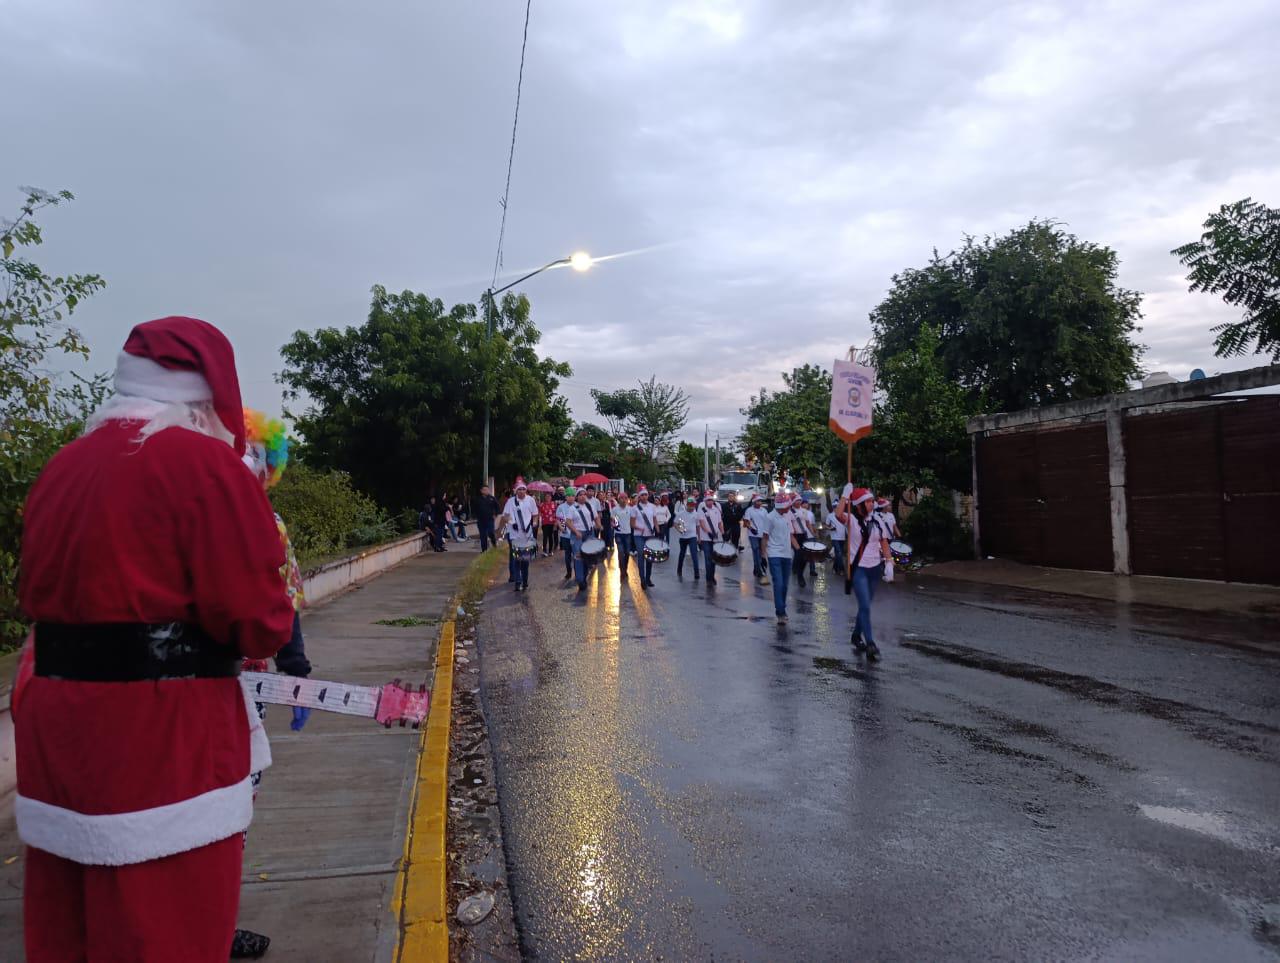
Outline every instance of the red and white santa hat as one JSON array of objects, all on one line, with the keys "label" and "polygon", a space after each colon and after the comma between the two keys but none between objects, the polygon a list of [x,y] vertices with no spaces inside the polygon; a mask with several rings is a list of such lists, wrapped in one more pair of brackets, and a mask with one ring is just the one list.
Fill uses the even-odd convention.
[{"label": "red and white santa hat", "polygon": [[885,497],[881,497],[876,499],[875,503],[877,508],[887,508],[891,507],[891,502],[889,498]]},{"label": "red and white santa hat", "polygon": [[780,508],[789,506],[792,499],[790,494],[786,492],[778,492],[775,497],[775,508]]},{"label": "red and white santa hat", "polygon": [[210,402],[220,421],[233,436],[236,453],[243,456],[246,449],[244,419],[233,348],[223,333],[209,322],[189,317],[171,316],[138,324],[131,331],[118,357],[114,381],[116,392],[121,395],[168,403]]},{"label": "red and white santa hat", "polygon": [[637,498],[641,496],[648,496],[648,492],[647,488],[644,484],[640,484],[637,490],[636,495]]},{"label": "red and white santa hat", "polygon": [[517,476],[517,479],[515,480],[514,489],[516,491],[523,489],[527,490],[527,486],[522,476]]},{"label": "red and white santa hat", "polygon": [[709,490],[704,493],[704,501],[714,501],[716,497],[716,493],[712,490]]},{"label": "red and white santa hat", "polygon": [[848,497],[850,505],[856,505],[866,501],[874,500],[874,495],[869,489],[863,488],[854,488],[850,485],[846,485],[846,493],[844,497]]}]

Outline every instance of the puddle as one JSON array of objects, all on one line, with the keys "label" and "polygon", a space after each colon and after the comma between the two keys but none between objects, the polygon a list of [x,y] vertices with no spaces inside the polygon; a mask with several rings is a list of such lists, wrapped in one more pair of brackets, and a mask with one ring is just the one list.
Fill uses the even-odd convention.
[{"label": "puddle", "polygon": [[1137,809],[1145,817],[1163,824],[1199,833],[1240,848],[1264,852],[1274,851],[1276,847],[1264,844],[1219,813],[1195,811],[1173,807],[1139,804]]}]

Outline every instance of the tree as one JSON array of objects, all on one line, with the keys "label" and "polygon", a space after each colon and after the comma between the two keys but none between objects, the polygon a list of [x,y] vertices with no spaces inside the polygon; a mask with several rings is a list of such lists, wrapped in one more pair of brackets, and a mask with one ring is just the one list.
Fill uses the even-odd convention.
[{"label": "tree", "polygon": [[968,236],[960,249],[940,258],[936,251],[927,266],[895,274],[889,296],[871,312],[877,368],[896,355],[914,350],[925,323],[937,325],[940,336],[939,357],[945,377],[964,388],[972,401],[982,397],[990,410],[1012,410],[1091,397],[1122,390],[1141,373],[1138,365],[1143,349],[1131,339],[1140,316],[1141,294],[1116,286],[1118,258],[1112,249],[1080,241],[1053,222],[1034,220],[1002,237],[978,241]]},{"label": "tree", "polygon": [[105,287],[102,277],[90,274],[51,277],[31,261],[13,255],[18,248],[39,246],[44,238],[34,216],[40,211],[74,199],[69,191],[50,193],[34,188],[23,188],[25,197],[16,219],[0,223],[0,272],[4,280],[0,314],[0,648],[19,642],[24,631],[16,599],[23,507],[28,490],[49,457],[78,434],[84,417],[104,398],[105,376],[84,377],[72,371],[60,376],[49,371],[49,361],[62,355],[88,359],[89,347],[78,330],[65,322],[83,300]]},{"label": "tree", "polygon": [[615,439],[608,431],[595,424],[583,422],[574,427],[567,439],[567,448],[569,456],[562,465],[598,465],[595,470],[613,478],[616,461],[616,453]]},{"label": "tree", "polygon": [[909,490],[928,487],[967,490],[971,487],[970,453],[966,431],[966,420],[983,408],[981,399],[971,399],[965,389],[948,378],[943,369],[941,337],[937,326],[924,324],[913,347],[885,360],[877,371],[877,396],[873,434],[855,447],[855,476],[879,492],[896,497]]},{"label": "tree", "polygon": [[831,373],[820,366],[806,365],[783,375],[784,389],[773,393],[763,388],[741,412],[748,420],[739,441],[744,455],[775,466],[790,477],[806,477],[812,482],[819,480],[833,481],[844,477],[845,445],[827,428],[832,386]]},{"label": "tree", "polygon": [[591,388],[591,395],[595,402],[596,410],[608,422],[615,449],[621,443],[623,436],[623,428],[629,418],[638,412],[640,403],[638,393],[633,389],[621,389],[611,392]]},{"label": "tree", "polygon": [[703,478],[704,460],[704,448],[684,441],[679,441],[674,458],[676,474],[685,479],[699,479]]},{"label": "tree", "polygon": [[689,406],[689,400],[683,390],[673,386],[656,382],[656,375],[647,382],[639,382],[639,390],[634,392],[636,403],[635,409],[628,416],[623,429],[623,437],[642,450],[650,461],[656,461],[660,448],[671,440],[687,423]]},{"label": "tree", "polygon": [[304,457],[312,466],[348,472],[358,490],[368,493],[392,513],[422,503],[426,493],[442,486],[479,482],[485,402],[492,404],[491,459],[495,478],[507,479],[544,470],[568,412],[557,403],[558,380],[571,374],[569,366],[537,355],[538,330],[531,320],[527,297],[508,294],[495,309],[495,329],[489,338],[473,304],[457,305],[446,311],[442,301],[412,291],[394,295],[376,285],[367,322],[358,326],[297,332],[281,351],[286,367],[278,376],[290,400],[306,399],[306,410],[294,419],[305,440]]},{"label": "tree", "polygon": [[1220,293],[1227,304],[1244,309],[1244,317],[1239,321],[1216,326],[1215,353],[1220,357],[1230,357],[1253,352],[1269,354],[1273,362],[1280,361],[1280,209],[1270,208],[1249,198],[1224,205],[1204,222],[1205,231],[1200,239],[1172,250],[1182,265],[1191,269],[1187,277],[1192,292]]}]

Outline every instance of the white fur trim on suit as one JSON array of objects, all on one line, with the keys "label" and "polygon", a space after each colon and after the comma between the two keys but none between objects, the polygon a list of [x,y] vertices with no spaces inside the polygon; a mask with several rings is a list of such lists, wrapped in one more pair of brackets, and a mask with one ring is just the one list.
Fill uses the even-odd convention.
[{"label": "white fur trim on suit", "polygon": [[243,781],[171,804],[135,812],[99,815],[89,815],[18,795],[15,801],[15,815],[20,838],[26,844],[80,864],[117,866],[138,863],[189,851],[243,832],[250,824],[253,810],[251,781],[247,776]]},{"label": "white fur trim on suit", "polygon": [[212,402],[214,393],[203,374],[193,371],[169,369],[152,360],[122,351],[118,354],[114,383],[118,394],[167,402]]},{"label": "white fur trim on suit", "polygon": [[250,773],[258,773],[271,766],[272,760],[268,737],[262,721],[259,717],[253,699],[250,694],[249,685],[242,677],[241,684],[250,730]]}]

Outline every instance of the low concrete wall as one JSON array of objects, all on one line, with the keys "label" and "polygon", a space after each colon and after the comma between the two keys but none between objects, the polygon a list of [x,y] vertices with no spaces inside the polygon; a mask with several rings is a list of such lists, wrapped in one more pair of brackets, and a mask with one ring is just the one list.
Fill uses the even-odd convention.
[{"label": "low concrete wall", "polygon": [[[426,543],[426,534],[417,533],[383,545],[368,548],[355,555],[326,564],[304,574],[304,589],[308,602],[313,604],[332,598],[351,586],[368,579],[423,551]],[[11,820],[16,780],[12,720],[10,712],[10,690],[17,663],[17,652],[0,658],[0,824]]]},{"label": "low concrete wall", "polygon": [[347,588],[382,572],[422,552],[426,545],[426,533],[416,533],[386,544],[368,548],[355,555],[329,563],[304,573],[304,593],[309,604],[315,604],[329,599]]}]

